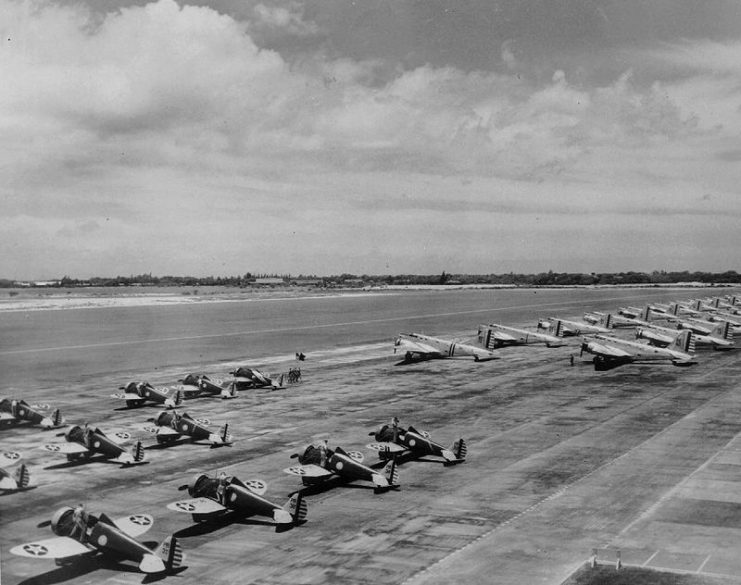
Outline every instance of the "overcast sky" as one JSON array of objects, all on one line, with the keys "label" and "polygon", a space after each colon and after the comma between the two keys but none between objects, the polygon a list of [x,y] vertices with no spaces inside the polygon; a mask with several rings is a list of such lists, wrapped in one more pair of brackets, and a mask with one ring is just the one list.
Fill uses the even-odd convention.
[{"label": "overcast sky", "polygon": [[737,0],[375,0],[140,2],[90,0],[83,2],[0,0],[0,131],[0,277],[19,278],[129,274],[229,275],[247,272],[316,273],[562,272],[738,269],[741,244],[741,11]]}]

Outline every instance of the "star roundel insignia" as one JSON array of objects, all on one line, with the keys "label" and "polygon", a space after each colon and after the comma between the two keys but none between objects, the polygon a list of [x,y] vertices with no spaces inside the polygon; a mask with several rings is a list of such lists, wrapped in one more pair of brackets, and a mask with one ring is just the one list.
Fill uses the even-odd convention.
[{"label": "star roundel insignia", "polygon": [[4,452],[3,454],[7,459],[14,460],[20,459],[20,454],[16,452]]},{"label": "star roundel insignia", "polygon": [[100,448],[101,444],[100,441],[94,441],[93,446],[95,449]]},{"label": "star roundel insignia", "polygon": [[23,550],[30,555],[39,557],[48,554],[48,549],[44,546],[39,544],[31,543],[23,546]]},{"label": "star roundel insignia", "polygon": [[211,424],[210,423],[210,420],[205,418],[198,418],[194,420],[200,424],[207,425]]},{"label": "star roundel insignia", "polygon": [[25,416],[26,412],[24,409],[19,409],[19,416]]},{"label": "star roundel insignia", "polygon": [[416,441],[414,439],[410,439],[409,444],[412,447],[416,445]]},{"label": "star roundel insignia", "polygon": [[249,488],[254,489],[258,489],[258,490],[263,488],[267,486],[265,483],[259,480],[250,480],[244,483]]},{"label": "star roundel insignia", "polygon": [[128,518],[133,523],[138,525],[145,526],[150,525],[152,521],[151,521],[149,517],[141,515],[133,515]]},{"label": "star roundel insignia", "polygon": [[130,438],[131,437],[130,433],[124,432],[118,432],[114,435],[120,439],[125,440]]},{"label": "star roundel insignia", "polygon": [[338,461],[336,464],[336,466],[337,470],[341,470],[344,466],[342,461]]},{"label": "star roundel insignia", "polygon": [[56,452],[60,451],[60,446],[56,444],[49,444],[44,446],[45,449],[52,452]]},{"label": "star roundel insignia", "polygon": [[306,473],[305,468],[296,466],[294,467],[289,468],[291,472],[300,475],[305,475]]},{"label": "star roundel insignia", "polygon": [[191,503],[187,502],[179,502],[175,505],[180,509],[189,512],[191,512],[195,510],[195,506]]},{"label": "star roundel insignia", "polygon": [[184,423],[182,424],[181,425],[181,429],[182,431],[186,431],[188,429],[188,425]]}]

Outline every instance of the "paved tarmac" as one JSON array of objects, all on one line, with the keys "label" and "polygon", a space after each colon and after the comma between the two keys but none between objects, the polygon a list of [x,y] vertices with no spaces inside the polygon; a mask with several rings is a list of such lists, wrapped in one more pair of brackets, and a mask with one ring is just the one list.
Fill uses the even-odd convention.
[{"label": "paved tarmac", "polygon": [[[152,309],[142,319],[160,318],[163,330],[147,330],[137,345],[136,309],[107,316],[57,314],[53,328],[42,316],[28,317],[49,334],[25,334],[21,317],[11,319],[19,341],[0,347],[4,375],[3,396],[19,391],[19,372],[25,372],[24,396],[61,407],[70,423],[92,422],[107,431],[134,429],[160,410],[154,407],[125,410],[109,395],[130,377],[172,384],[192,367],[216,375],[241,362],[281,373],[300,364],[304,382],[279,391],[243,391],[237,400],[199,399],[186,402],[180,410],[208,418],[217,426],[229,421],[236,444],[217,449],[191,444],[147,450],[149,464],[128,468],[101,462],[70,466],[37,446],[58,439],[53,432],[17,427],[0,431],[3,449],[23,451],[36,489],[0,497],[0,567],[3,583],[142,583],[145,576],[120,567],[87,563],[58,569],[53,563],[10,556],[7,551],[18,543],[53,536],[49,529],[36,527],[60,506],[85,501],[90,512],[153,514],[156,525],[142,540],[161,541],[168,533],[180,534],[188,569],[166,580],[181,583],[451,583],[559,583],[597,549],[601,560],[611,560],[619,549],[625,563],[733,577],[741,575],[741,558],[734,554],[741,542],[741,397],[737,383],[741,365],[739,352],[702,352],[695,368],[629,366],[601,373],[579,359],[571,368],[568,356],[579,348],[504,348],[499,360],[475,364],[472,360],[444,360],[397,367],[392,352],[392,335],[403,330],[423,330],[430,334],[473,335],[479,320],[528,325],[557,310],[564,317],[580,316],[584,309],[618,307],[614,291],[559,291],[530,292],[514,291],[493,306],[488,295],[404,296],[393,314],[384,305],[392,296],[364,309],[360,297],[333,312],[329,305],[284,304],[273,328],[242,321],[237,303],[219,320],[207,312],[188,321],[175,311],[168,320]],[[468,462],[454,467],[412,461],[400,467],[401,490],[376,495],[368,487],[343,487],[307,496],[308,523],[282,534],[255,520],[194,528],[189,516],[173,513],[164,506],[184,496],[176,489],[199,471],[226,471],[243,479],[260,478],[268,482],[267,496],[280,503],[301,486],[299,479],[281,472],[294,461],[288,457],[316,437],[363,453],[372,463],[368,432],[393,417],[429,432],[444,445],[462,436],[468,442]],[[635,305],[641,300],[686,298],[690,291],[618,291]],[[252,361],[222,338],[213,337],[219,330],[250,341]],[[103,334],[90,333],[96,321],[110,324]],[[309,357],[299,364],[290,358],[299,349]],[[139,355],[147,367],[134,368]],[[281,335],[283,351],[273,351]]]}]

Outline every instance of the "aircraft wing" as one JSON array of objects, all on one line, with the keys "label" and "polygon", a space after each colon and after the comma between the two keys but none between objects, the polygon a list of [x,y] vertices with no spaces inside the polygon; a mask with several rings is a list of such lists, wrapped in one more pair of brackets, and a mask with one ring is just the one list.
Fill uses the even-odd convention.
[{"label": "aircraft wing", "polygon": [[146,400],[137,394],[123,392],[125,393],[116,393],[111,395],[111,397],[126,400],[131,400],[142,401]]},{"label": "aircraft wing", "polygon": [[121,444],[126,442],[131,438],[131,434],[127,432],[116,432],[109,435],[100,432],[105,436],[112,441],[117,444]]},{"label": "aircraft wing", "polygon": [[6,451],[4,452],[0,452],[0,467],[4,467],[12,465],[21,459],[22,457],[21,453],[15,452]]},{"label": "aircraft wing", "polygon": [[181,500],[167,505],[167,508],[173,511],[194,514],[209,514],[226,510],[227,509],[216,501],[206,498],[195,498],[193,499]]},{"label": "aircraft wing", "polygon": [[92,549],[84,545],[80,542],[70,537],[57,537],[48,539],[24,544],[15,547],[10,550],[11,554],[29,558],[46,558],[53,559],[74,556],[91,552]]},{"label": "aircraft wing", "polygon": [[625,357],[631,357],[633,354],[620,349],[616,347],[592,342],[590,345],[593,354],[602,355],[608,357],[620,358]]},{"label": "aircraft wing", "polygon": [[294,466],[284,469],[285,473],[296,475],[303,477],[311,477],[315,478],[324,477],[328,477],[335,474],[334,473],[320,466],[312,464],[300,465]]},{"label": "aircraft wing", "polygon": [[114,519],[113,524],[128,535],[132,537],[136,537],[147,532],[153,526],[153,517],[146,514],[136,514]]},{"label": "aircraft wing", "polygon": [[399,453],[407,450],[403,447],[395,443],[389,442],[375,442],[367,445],[368,448],[379,452],[386,452],[394,454]]},{"label": "aircraft wing", "polygon": [[162,426],[158,426],[155,431],[156,434],[162,436],[174,436],[181,434],[170,427]]},{"label": "aircraft wing", "polygon": [[441,355],[440,350],[432,346],[416,341],[412,341],[405,338],[400,338],[398,347],[405,351],[422,355]]},{"label": "aircraft wing", "polygon": [[65,454],[88,453],[89,449],[77,443],[53,443],[49,444],[44,444],[41,448],[51,452]]},{"label": "aircraft wing", "polygon": [[16,416],[15,418],[11,413],[7,412],[0,412],[0,421],[11,420],[16,420]]}]

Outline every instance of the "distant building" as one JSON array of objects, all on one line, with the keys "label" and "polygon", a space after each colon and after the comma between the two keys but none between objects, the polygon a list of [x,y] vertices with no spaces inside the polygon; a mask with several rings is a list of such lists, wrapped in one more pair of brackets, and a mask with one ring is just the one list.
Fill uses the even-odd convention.
[{"label": "distant building", "polygon": [[267,286],[282,285],[286,284],[283,278],[275,278],[269,277],[267,278],[256,278],[253,284]]}]

